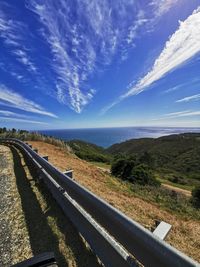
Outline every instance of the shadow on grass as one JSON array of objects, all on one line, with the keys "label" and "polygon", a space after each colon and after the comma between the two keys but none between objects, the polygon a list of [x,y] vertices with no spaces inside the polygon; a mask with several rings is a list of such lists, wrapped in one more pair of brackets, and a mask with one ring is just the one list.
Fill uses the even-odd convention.
[{"label": "shadow on grass", "polygon": [[[30,180],[27,176],[21,161],[22,161],[22,155],[15,147],[10,147],[13,156],[14,164],[14,168],[18,190],[21,197],[22,206],[27,226],[32,251],[34,255],[48,251],[53,251],[58,262],[59,267],[62,266],[69,266],[66,259],[67,256],[74,259],[77,266],[84,267],[98,267],[100,266],[95,255],[89,250],[86,247],[83,240],[72,223],[68,220],[43,183],[35,183],[36,186],[45,199],[48,206],[47,212],[44,212],[41,208],[40,204],[31,186],[31,181],[35,180],[36,181],[38,177],[37,172],[23,154],[23,156],[25,163],[28,168],[33,180]],[[56,226],[64,237],[65,246],[69,247],[72,252],[72,256],[69,251],[68,255],[63,256],[64,250],[59,248],[58,236],[54,233],[55,229],[53,230],[48,223],[47,217],[56,218]]]}]

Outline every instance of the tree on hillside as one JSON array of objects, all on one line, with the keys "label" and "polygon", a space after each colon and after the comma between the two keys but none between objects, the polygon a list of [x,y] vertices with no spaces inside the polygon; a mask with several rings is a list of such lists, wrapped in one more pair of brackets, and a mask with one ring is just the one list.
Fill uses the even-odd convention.
[{"label": "tree on hillside", "polygon": [[153,156],[148,152],[146,150],[140,158],[139,161],[143,164],[147,165],[152,168],[154,167],[154,162],[155,164]]},{"label": "tree on hillside", "polygon": [[139,164],[141,165],[138,165],[132,169],[131,177],[130,179],[133,183],[137,183],[141,185],[148,185],[159,186],[160,184],[160,182],[156,180],[152,173],[147,166],[143,164]]},{"label": "tree on hillside", "polygon": [[124,158],[120,158],[122,159],[117,159],[113,161],[111,168],[111,172],[113,176],[114,174],[114,176],[122,178],[122,173],[123,175],[126,164],[127,160]]},{"label": "tree on hillside", "polygon": [[124,180],[127,180],[133,183],[137,183],[143,185],[153,185],[155,186],[160,184],[155,178],[147,165],[143,164],[140,164],[137,159],[138,158],[132,157],[125,157],[123,158],[114,160],[111,167],[111,171],[112,175],[113,175],[120,178]]}]

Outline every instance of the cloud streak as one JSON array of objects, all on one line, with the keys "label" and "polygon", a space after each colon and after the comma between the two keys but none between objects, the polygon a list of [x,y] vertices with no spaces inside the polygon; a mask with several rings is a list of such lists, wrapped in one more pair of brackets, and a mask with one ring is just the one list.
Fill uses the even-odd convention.
[{"label": "cloud streak", "polygon": [[20,114],[13,112],[5,110],[0,110],[0,115],[2,115],[8,117],[24,118],[31,118],[29,116],[22,114]]},{"label": "cloud streak", "polygon": [[30,124],[36,124],[47,125],[49,124],[44,122],[38,121],[28,120],[16,118],[5,117],[1,117],[0,115],[0,118],[1,122],[7,121],[10,122],[8,121],[15,122],[22,122]]},{"label": "cloud streak", "polygon": [[[57,92],[57,98],[60,103],[67,104],[79,114],[83,109],[92,99],[96,91],[88,85],[88,81],[100,67],[111,63],[113,57],[117,51],[125,51],[125,46],[132,45],[137,30],[145,21],[141,12],[135,20],[134,18],[135,12],[134,1],[116,1],[115,6],[106,0],[99,1],[75,0],[71,6],[66,0],[51,1],[53,0],[45,0],[41,3],[35,0],[27,1],[27,7],[37,15],[42,26],[40,30],[47,43],[48,43],[53,57],[52,68],[57,76],[56,86]],[[70,16],[76,11],[76,17]]]},{"label": "cloud streak", "polygon": [[153,0],[149,5],[153,7],[154,11],[155,17],[157,17],[157,18],[162,16],[170,10],[179,0]]},{"label": "cloud streak", "polygon": [[161,119],[168,118],[177,118],[181,117],[196,116],[200,116],[200,111],[193,111],[189,110],[185,110],[183,111],[182,111],[170,113],[163,115]]},{"label": "cloud streak", "polygon": [[[15,56],[18,62],[19,62],[27,68],[30,72],[35,73],[36,73],[37,69],[35,65],[28,54],[28,50],[25,45],[24,43],[25,39],[23,35],[25,33],[29,36],[29,32],[26,25],[20,21],[14,20],[8,16],[2,11],[4,10],[0,10],[0,37],[3,39],[5,46],[6,44]],[[1,6],[0,6],[1,9],[3,7]]]},{"label": "cloud streak", "polygon": [[25,98],[19,94],[13,91],[2,85],[0,87],[0,105],[5,106],[7,106],[15,108],[29,112],[47,116],[55,118],[57,118],[57,116],[56,115],[52,113],[47,111],[39,105],[32,101]]},{"label": "cloud streak", "polygon": [[156,59],[152,68],[148,73],[137,82],[135,86],[131,87],[128,92],[122,95],[114,102],[104,109],[104,113],[105,112],[124,99],[130,96],[136,95],[142,92],[159,80],[165,76],[170,72],[179,67],[200,52],[200,7],[194,11],[185,21],[181,22],[177,30],[170,38],[166,43],[164,48],[158,58]]},{"label": "cloud streak", "polygon": [[[95,89],[89,85],[89,80],[98,72],[106,68],[104,67],[110,64],[115,56],[118,55],[118,60],[125,60],[128,56],[129,49],[135,46],[134,42],[138,37],[138,33],[143,27],[147,27],[148,23],[153,21],[149,13],[144,11],[139,3],[136,4],[134,0],[116,0],[114,4],[110,1],[106,0],[97,1],[85,0],[74,0],[72,4],[64,0],[47,0],[41,1],[31,0],[26,2],[27,8],[36,14],[41,26],[40,31],[44,39],[49,46],[53,59],[51,63],[51,67],[56,75],[56,88],[57,100],[61,103],[65,104],[78,113],[81,113],[84,107],[91,101],[95,94]],[[172,1],[167,5],[162,1],[165,6],[161,11],[161,5],[157,6],[159,1],[153,1],[151,6],[154,15],[157,19],[156,13],[159,8],[159,16],[165,13],[172,5]]]},{"label": "cloud streak", "polygon": [[185,102],[196,101],[200,100],[200,94],[196,94],[196,95],[189,96],[178,100],[175,102],[180,103]]}]

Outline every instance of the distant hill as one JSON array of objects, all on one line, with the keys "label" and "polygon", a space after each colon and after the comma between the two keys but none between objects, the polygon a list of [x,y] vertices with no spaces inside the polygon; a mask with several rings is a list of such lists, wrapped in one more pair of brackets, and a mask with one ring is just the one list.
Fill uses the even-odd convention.
[{"label": "distant hill", "polygon": [[71,140],[73,141],[68,141],[67,143],[73,151],[79,158],[84,159],[89,161],[106,162],[104,163],[108,162],[109,163],[111,159],[111,155],[110,155],[106,152],[104,148],[101,147],[94,144],[78,140]]},{"label": "distant hill", "polygon": [[200,133],[184,133],[186,134],[171,135],[158,138],[150,138],[132,139],[118,144],[114,144],[105,151],[113,155],[123,154],[128,155],[134,155],[141,156],[145,153],[148,153],[152,158],[154,162],[154,169],[160,170],[173,171],[188,177],[200,180]]}]

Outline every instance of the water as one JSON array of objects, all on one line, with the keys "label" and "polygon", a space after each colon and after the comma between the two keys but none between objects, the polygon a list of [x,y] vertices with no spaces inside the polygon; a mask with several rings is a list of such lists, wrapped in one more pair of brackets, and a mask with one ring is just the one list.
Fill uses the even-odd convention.
[{"label": "water", "polygon": [[72,129],[52,130],[48,130],[38,131],[41,133],[68,141],[70,140],[77,139],[92,143],[104,147],[108,147],[113,144],[122,142],[131,139],[147,137],[154,137],[154,138],[166,135],[182,133],[191,132],[196,132],[200,133],[200,128],[174,128],[170,127],[166,128],[160,127],[123,127],[119,128],[101,128],[79,129]]}]

